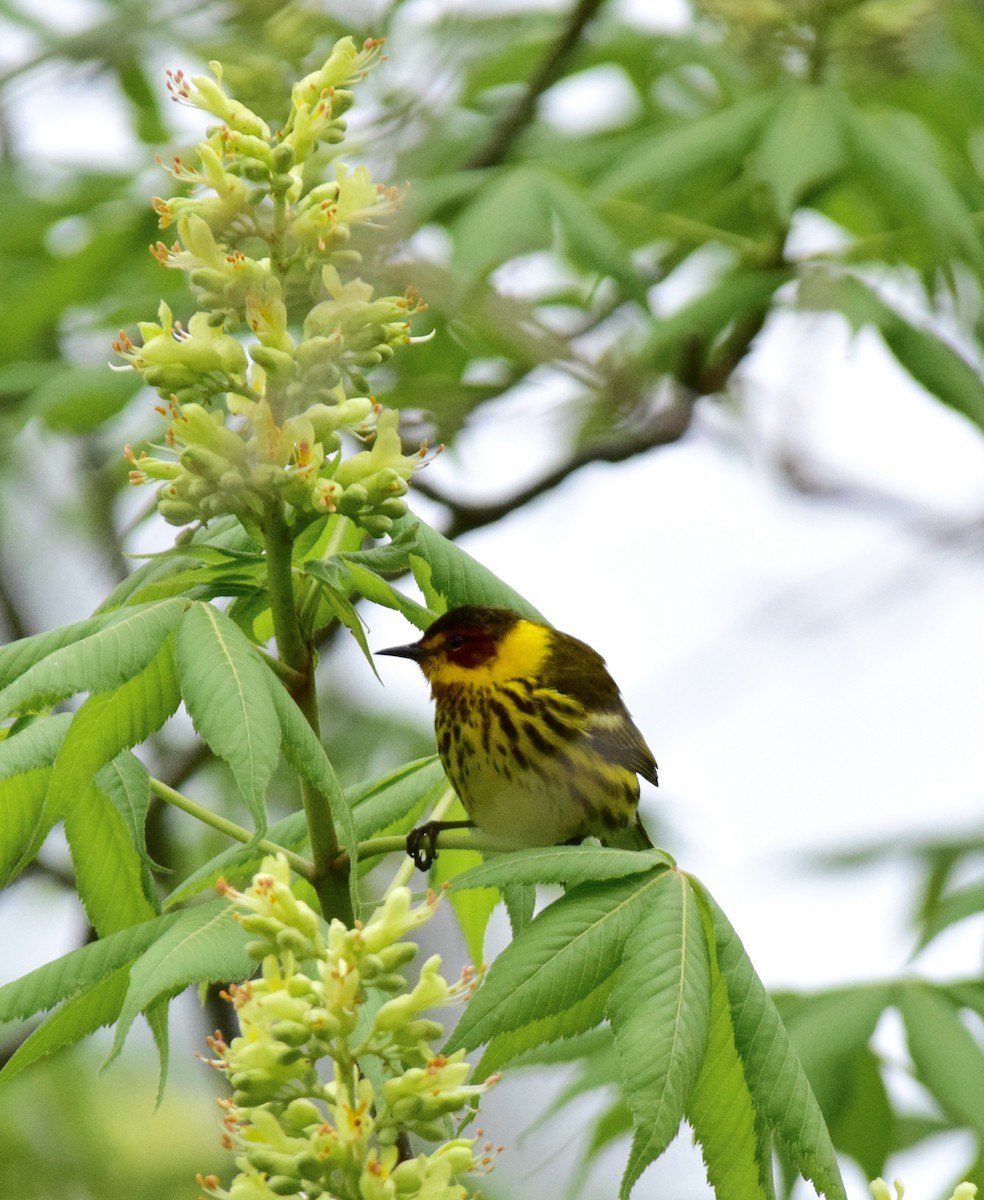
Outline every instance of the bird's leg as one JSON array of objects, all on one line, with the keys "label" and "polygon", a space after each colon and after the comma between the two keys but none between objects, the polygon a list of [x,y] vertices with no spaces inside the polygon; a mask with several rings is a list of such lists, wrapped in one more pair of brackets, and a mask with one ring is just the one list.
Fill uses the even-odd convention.
[{"label": "bird's leg", "polygon": [[421,871],[428,871],[437,857],[437,838],[442,830],[466,828],[474,828],[474,824],[470,819],[460,821],[429,821],[411,830],[406,839],[407,854],[412,858],[417,869]]}]

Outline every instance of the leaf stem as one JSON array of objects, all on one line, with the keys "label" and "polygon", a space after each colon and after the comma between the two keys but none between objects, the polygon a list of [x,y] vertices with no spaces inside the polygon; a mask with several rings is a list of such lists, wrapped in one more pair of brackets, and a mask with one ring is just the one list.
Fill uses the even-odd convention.
[{"label": "leaf stem", "polygon": [[226,836],[243,844],[255,843],[258,849],[267,854],[283,854],[294,871],[310,881],[315,877],[313,864],[298,854],[266,838],[256,839],[251,831],[224,817],[213,812],[162,781],[150,776],[150,791],[167,803],[181,810]]},{"label": "leaf stem", "polygon": [[[262,526],[267,562],[267,581],[274,631],[280,660],[294,675],[294,682],[287,686],[290,694],[315,734],[320,738],[320,722],[314,678],[312,648],[304,633],[298,614],[294,588],[292,554],[293,534],[287,523],[282,502],[268,508]],[[302,778],[301,789],[313,861],[312,882],[319,896],[325,917],[337,916],[349,925],[354,920],[347,878],[349,867],[341,858],[339,842],[329,798]]]}]

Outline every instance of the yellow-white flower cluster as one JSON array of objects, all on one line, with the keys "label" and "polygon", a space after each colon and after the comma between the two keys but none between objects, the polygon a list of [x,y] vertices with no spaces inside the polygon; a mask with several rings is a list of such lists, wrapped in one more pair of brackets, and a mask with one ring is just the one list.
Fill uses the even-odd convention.
[{"label": "yellow-white flower cluster", "polygon": [[[199,310],[182,326],[162,303],[158,321],[139,324],[139,345],[122,332],[113,347],[165,400],[167,456],[128,450],[134,484],[159,479],[159,510],[169,522],[181,525],[231,512],[243,519],[260,519],[272,504],[290,503],[304,518],[337,511],[351,517],[375,537],[384,534],[404,511],[407,481],[425,453],[403,455],[393,414],[381,414],[364,375],[409,341],[410,319],[422,307],[414,295],[375,297],[372,286],[354,274],[362,257],[349,245],[354,225],[371,225],[394,210],[397,197],[374,183],[367,169],[334,161],[332,181],[322,183],[306,166],[320,145],[341,142],[352,94],[348,88],[379,59],[380,42],[369,41],[360,49],[344,37],[321,67],[293,86],[291,112],[282,129],[274,134],[256,113],[224,93],[219,64],[210,64],[214,77],[171,74],[169,86],[175,98],[213,114],[219,121],[198,146],[194,164],[175,157],[168,168],[192,193],[154,202],[162,228],[176,227],[177,241],[151,248],[163,265],[186,272]],[[345,431],[372,443],[371,448],[343,459]]]},{"label": "yellow-white flower cluster", "polygon": [[[242,1033],[227,1043],[218,1035],[209,1041],[215,1054],[212,1064],[226,1074],[233,1092],[225,1114],[225,1143],[235,1154],[239,1174],[226,1191],[213,1176],[198,1179],[208,1196],[225,1200],[268,1200],[282,1195],[358,1200],[463,1200],[469,1194],[459,1178],[481,1166],[483,1152],[473,1138],[454,1136],[451,1114],[468,1113],[490,1084],[468,1084],[470,1068],[460,1052],[444,1058],[430,1047],[444,1030],[426,1011],[461,999],[471,986],[469,978],[450,986],[440,974],[437,955],[423,963],[416,983],[409,987],[402,972],[418,948],[403,938],[432,917],[438,901],[433,894],[416,907],[407,888],[394,888],[367,922],[349,929],[336,919],[327,927],[292,891],[284,858],[269,858],[246,892],[221,889],[237,905],[243,925],[253,936],[249,951],[262,961],[261,977],[231,991]],[[440,1143],[428,1153],[406,1154],[409,1138]]]}]

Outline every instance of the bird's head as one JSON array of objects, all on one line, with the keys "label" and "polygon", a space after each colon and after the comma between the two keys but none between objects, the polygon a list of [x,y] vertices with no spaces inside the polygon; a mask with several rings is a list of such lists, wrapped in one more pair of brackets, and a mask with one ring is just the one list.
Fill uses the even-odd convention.
[{"label": "bird's head", "polygon": [[375,653],[412,659],[418,663],[427,679],[438,686],[458,683],[473,686],[490,686],[515,678],[535,678],[547,653],[551,631],[548,627],[525,619],[511,609],[475,606],[465,606],[448,611],[429,627],[418,642],[382,650]]}]

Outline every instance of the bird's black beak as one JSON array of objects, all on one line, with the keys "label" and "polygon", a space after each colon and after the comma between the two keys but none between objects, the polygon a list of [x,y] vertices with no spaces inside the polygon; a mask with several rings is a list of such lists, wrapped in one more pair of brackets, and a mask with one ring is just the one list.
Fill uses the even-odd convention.
[{"label": "bird's black beak", "polygon": [[428,656],[429,651],[425,649],[418,643],[404,645],[388,648],[373,652],[377,655],[382,655],[407,658],[418,661]]}]

